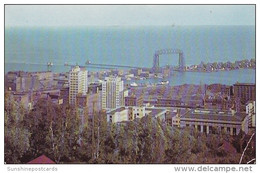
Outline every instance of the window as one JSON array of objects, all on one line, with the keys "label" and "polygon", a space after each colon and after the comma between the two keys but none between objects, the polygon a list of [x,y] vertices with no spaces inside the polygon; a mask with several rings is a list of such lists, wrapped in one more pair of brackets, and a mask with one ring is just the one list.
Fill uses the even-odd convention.
[{"label": "window", "polygon": [[211,126],[209,126],[209,133],[211,133],[215,134],[214,130],[213,132],[213,127]]},{"label": "window", "polygon": [[197,127],[198,131],[201,131],[201,126],[199,124]]},{"label": "window", "polygon": [[227,127],[227,132],[230,133],[230,127]]},{"label": "window", "polygon": [[233,128],[233,135],[236,135],[237,133],[237,132],[236,128]]},{"label": "window", "polygon": [[205,126],[207,125],[203,126],[203,132],[206,133],[207,133],[207,126]]}]

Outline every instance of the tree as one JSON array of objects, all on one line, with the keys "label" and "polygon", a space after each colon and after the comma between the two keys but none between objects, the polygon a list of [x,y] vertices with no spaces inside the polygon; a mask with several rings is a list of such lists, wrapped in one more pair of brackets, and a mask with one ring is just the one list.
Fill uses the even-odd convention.
[{"label": "tree", "polygon": [[31,134],[30,141],[30,147],[23,159],[23,162],[27,162],[43,154],[47,155],[49,157],[57,163],[62,162],[73,162],[77,161],[77,149],[79,145],[80,139],[79,131],[80,125],[80,120],[77,112],[75,107],[71,106],[66,106],[63,108],[59,105],[54,104],[48,99],[40,99],[35,105],[32,111],[27,114],[25,118],[25,122],[26,126]]},{"label": "tree", "polygon": [[26,112],[22,105],[17,102],[12,98],[10,94],[6,93],[5,94],[5,105],[4,112],[5,120],[4,124],[5,136],[4,141],[5,153],[5,162],[8,163],[21,163],[21,159],[26,151],[28,150],[30,145],[29,142],[30,134],[24,123],[24,117],[26,113]]}]

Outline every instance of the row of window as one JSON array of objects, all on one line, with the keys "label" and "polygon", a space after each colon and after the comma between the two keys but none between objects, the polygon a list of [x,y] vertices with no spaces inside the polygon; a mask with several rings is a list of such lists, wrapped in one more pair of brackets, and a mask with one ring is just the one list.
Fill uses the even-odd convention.
[{"label": "row of window", "polygon": [[[231,133],[231,129],[232,130],[232,134],[230,135],[236,135],[237,133],[237,128],[227,127],[226,128],[222,126],[217,127],[202,125],[197,125],[197,130],[197,131],[205,133],[213,133],[211,134],[216,134],[220,132],[225,132],[229,134]],[[196,126],[194,125],[192,125],[186,124],[186,127],[192,126],[190,127],[196,128]],[[208,132],[207,131],[207,126],[209,130],[208,131]]]}]

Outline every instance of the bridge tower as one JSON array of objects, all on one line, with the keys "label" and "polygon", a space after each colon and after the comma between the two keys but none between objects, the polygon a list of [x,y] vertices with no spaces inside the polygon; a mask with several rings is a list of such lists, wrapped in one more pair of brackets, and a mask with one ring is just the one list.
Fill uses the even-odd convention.
[{"label": "bridge tower", "polygon": [[179,71],[182,72],[185,70],[184,56],[182,51],[180,54],[179,52]]},{"label": "bridge tower", "polygon": [[159,64],[159,54],[155,53],[154,55],[153,62],[153,69],[152,67],[153,72],[157,72],[155,73],[159,72],[159,67],[160,69]]},{"label": "bridge tower", "polygon": [[153,65],[152,70],[154,73],[158,73],[160,69],[159,62],[159,56],[163,54],[177,54],[179,55],[179,59],[178,70],[179,71],[181,72],[185,70],[184,54],[183,54],[182,50],[178,49],[161,49],[163,50],[159,50],[155,52],[153,60]]}]

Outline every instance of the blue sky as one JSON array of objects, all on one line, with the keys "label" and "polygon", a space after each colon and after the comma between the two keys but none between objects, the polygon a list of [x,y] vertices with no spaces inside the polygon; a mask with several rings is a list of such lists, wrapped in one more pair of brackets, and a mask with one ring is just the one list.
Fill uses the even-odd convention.
[{"label": "blue sky", "polygon": [[97,26],[118,25],[128,26],[137,25],[194,25],[255,25],[255,5],[5,5],[5,25],[8,26],[80,26],[93,25]]}]

